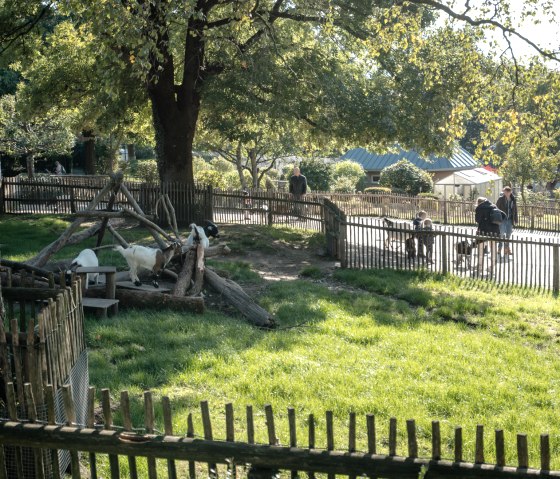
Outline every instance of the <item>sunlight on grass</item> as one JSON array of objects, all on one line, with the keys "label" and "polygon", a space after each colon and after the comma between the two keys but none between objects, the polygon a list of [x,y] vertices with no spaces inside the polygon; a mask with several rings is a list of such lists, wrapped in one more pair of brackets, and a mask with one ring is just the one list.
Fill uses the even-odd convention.
[{"label": "sunlight on grass", "polygon": [[[234,403],[236,438],[246,439],[245,405],[254,405],[257,442],[267,442],[263,406],[270,403],[275,411],[277,434],[282,444],[288,443],[287,407],[296,407],[299,444],[306,444],[308,415],[314,412],[318,446],[325,447],[325,410],[332,410],[335,418],[335,448],[346,449],[348,441],[348,412],[358,413],[358,449],[366,450],[365,413],[376,414],[378,452],[387,453],[388,422],[392,415],[399,420],[398,454],[406,454],[406,419],[416,418],[420,456],[430,456],[431,420],[441,421],[443,456],[452,457],[453,427],[463,425],[465,459],[473,460],[476,424],[485,424],[486,457],[493,458],[493,429],[505,429],[507,462],[515,464],[515,433],[528,433],[531,465],[538,465],[538,434],[550,432],[553,468],[560,469],[560,420],[558,416],[560,380],[560,302],[551,295],[422,272],[337,270],[325,283],[302,280],[270,282],[255,300],[274,315],[280,327],[274,331],[262,331],[241,319],[210,310],[201,315],[163,311],[126,311],[113,318],[99,320],[89,316],[86,321],[86,338],[90,353],[90,380],[98,389],[109,388],[116,404],[121,390],[129,390],[134,425],[143,426],[142,392],[148,388],[155,394],[157,430],[164,429],[160,399],[167,394],[173,402],[174,428],[177,434],[186,433],[188,412],[194,413],[195,434],[202,435],[199,401],[210,401],[215,438],[225,437],[224,403]],[[4,258],[27,258],[57,237],[68,223],[52,218],[0,218]],[[307,248],[320,243],[315,234],[278,228],[249,227],[235,239],[249,253],[259,247],[274,249],[279,242]],[[247,261],[226,261],[217,264],[241,281],[258,282]],[[126,230],[126,237],[151,242],[144,230]],[[59,253],[67,258],[84,245]],[[121,420],[119,412],[114,411],[117,425]],[[114,260],[106,250],[107,262]]]}]

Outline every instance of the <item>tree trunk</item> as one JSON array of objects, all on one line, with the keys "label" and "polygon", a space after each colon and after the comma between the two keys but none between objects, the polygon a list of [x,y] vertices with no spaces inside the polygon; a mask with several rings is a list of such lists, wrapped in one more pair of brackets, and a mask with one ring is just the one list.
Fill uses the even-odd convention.
[{"label": "tree trunk", "polygon": [[34,178],[35,169],[34,168],[34,154],[30,153],[26,156],[26,166],[27,172],[29,179]]},{"label": "tree trunk", "polygon": [[134,142],[129,144],[127,144],[127,159],[129,163],[136,161],[135,146]]},{"label": "tree trunk", "polygon": [[253,189],[258,189],[259,185],[257,155],[256,149],[253,148],[249,150],[249,156],[251,167],[252,183]]},{"label": "tree trunk", "polygon": [[240,180],[242,190],[246,190],[247,188],[247,183],[243,172],[242,157],[242,145],[241,141],[239,141],[237,147],[235,160],[236,158],[236,166]]},{"label": "tree trunk", "polygon": [[90,175],[94,175],[96,171],[95,146],[95,137],[92,131],[87,131],[85,130],[81,133],[84,138],[84,170],[85,174]]}]

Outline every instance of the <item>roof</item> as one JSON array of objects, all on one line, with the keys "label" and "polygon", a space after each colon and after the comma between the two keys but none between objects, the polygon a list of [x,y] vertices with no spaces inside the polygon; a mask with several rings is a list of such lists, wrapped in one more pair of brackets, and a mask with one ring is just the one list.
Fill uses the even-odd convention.
[{"label": "roof", "polygon": [[469,170],[458,171],[439,180],[435,185],[463,185],[470,184],[477,185],[486,183],[492,181],[496,181],[502,179],[499,175],[484,168],[474,168]]},{"label": "roof", "polygon": [[398,151],[381,154],[371,153],[362,148],[357,148],[350,150],[342,156],[342,159],[348,160],[352,160],[362,165],[366,171],[379,171],[403,159],[406,159],[416,166],[424,170],[433,172],[440,171],[454,171],[473,168],[480,165],[471,154],[458,145],[450,158],[431,155],[423,158],[417,151],[413,150],[406,151],[399,147]]}]

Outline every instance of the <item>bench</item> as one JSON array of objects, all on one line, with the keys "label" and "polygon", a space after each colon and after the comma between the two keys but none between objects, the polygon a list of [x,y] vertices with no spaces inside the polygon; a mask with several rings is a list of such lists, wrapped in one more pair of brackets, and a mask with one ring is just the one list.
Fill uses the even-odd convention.
[{"label": "bench", "polygon": [[113,315],[118,314],[118,306],[119,300],[116,299],[116,267],[112,266],[100,266],[96,267],[80,267],[76,268],[76,274],[80,276],[85,289],[87,278],[87,274],[105,274],[105,298],[95,298],[83,297],[82,302],[84,309],[93,309],[99,317],[107,317],[107,311],[110,307]]},{"label": "bench", "polygon": [[118,314],[118,306],[119,300],[115,299],[92,298],[88,297],[82,297],[82,304],[85,309],[90,309],[95,310],[98,317],[107,318],[107,311],[110,307],[113,315]]}]

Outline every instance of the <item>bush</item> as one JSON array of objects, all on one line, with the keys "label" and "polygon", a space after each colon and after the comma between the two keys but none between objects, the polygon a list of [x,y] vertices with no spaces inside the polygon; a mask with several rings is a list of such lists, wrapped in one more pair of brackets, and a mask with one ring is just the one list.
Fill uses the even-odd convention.
[{"label": "bush", "polygon": [[[334,182],[333,187],[334,191],[339,191],[340,185],[346,185],[348,184],[352,186],[349,188],[345,186],[344,189],[352,191],[344,191],[353,193],[357,190],[363,190],[366,177],[365,176],[365,171],[362,165],[352,160],[343,160],[345,161],[340,161],[335,164],[333,170],[333,178]],[[349,181],[342,183],[339,181],[346,178]]]},{"label": "bush", "polygon": [[300,168],[301,172],[307,179],[308,186],[315,191],[328,191],[332,182],[332,172],[333,168],[331,164],[326,163],[322,160],[318,159],[307,159],[302,161]]},{"label": "bush", "polygon": [[136,176],[145,182],[150,183],[155,183],[159,182],[159,176],[157,164],[157,160],[142,160],[138,162],[136,172]]},{"label": "bush", "polygon": [[421,192],[429,192],[433,191],[433,181],[429,174],[414,165],[410,162],[404,159],[382,170],[380,176],[380,185],[390,187],[394,190],[400,190],[412,195],[416,195]]},{"label": "bush", "polygon": [[390,194],[391,192],[391,188],[385,187],[376,186],[374,187],[368,187],[364,189],[364,193],[371,194]]},{"label": "bush", "polygon": [[348,177],[338,177],[334,182],[331,188],[332,192],[345,193],[355,193],[356,189],[356,183],[354,178]]},{"label": "bush", "polygon": [[436,193],[422,192],[418,194],[418,197],[422,198],[426,198],[430,199],[439,200],[440,198],[440,196]]},{"label": "bush", "polygon": [[194,178],[197,183],[203,185],[207,186],[211,186],[214,188],[226,188],[227,184],[225,176],[222,173],[212,169],[203,169],[205,170],[200,170],[194,173]]}]

